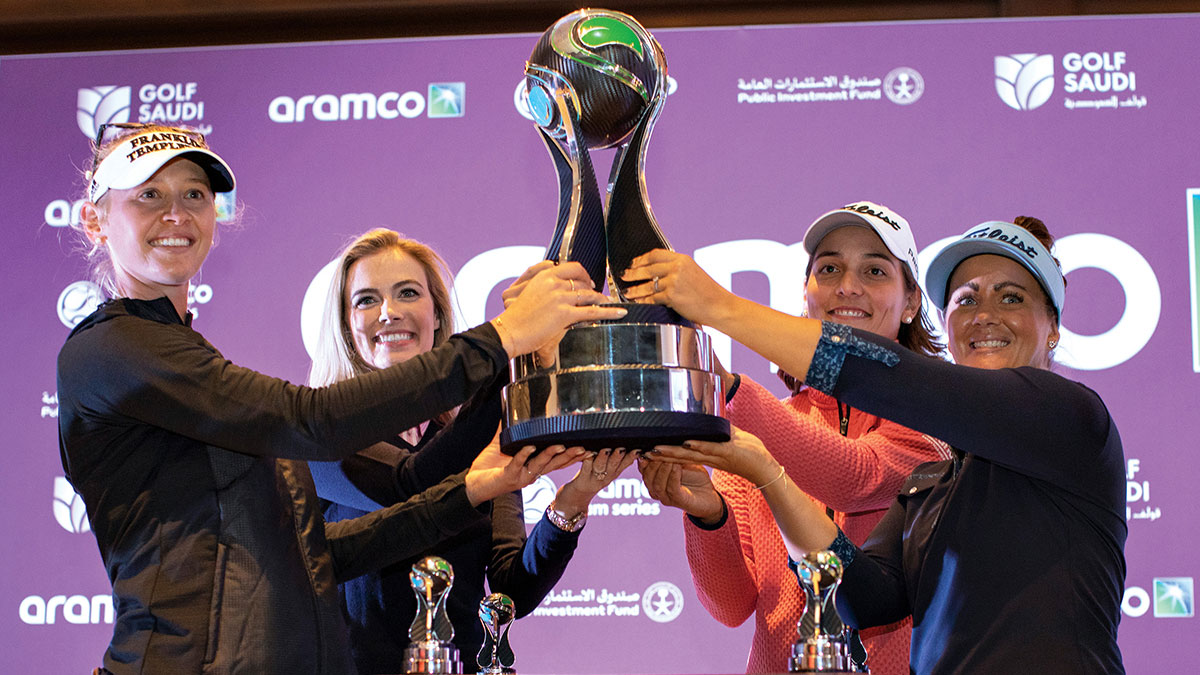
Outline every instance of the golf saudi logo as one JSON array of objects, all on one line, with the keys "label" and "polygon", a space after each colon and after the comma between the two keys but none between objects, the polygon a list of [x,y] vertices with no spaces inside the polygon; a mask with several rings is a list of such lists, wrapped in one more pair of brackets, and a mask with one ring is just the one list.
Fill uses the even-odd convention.
[{"label": "golf saudi logo", "polygon": [[1002,101],[1010,107],[1019,110],[1030,110],[1040,107],[1049,99],[1054,87],[1053,73],[1054,69],[1053,55],[1021,54],[995,57],[995,84],[997,93]]},{"label": "golf saudi logo", "polygon": [[68,532],[79,533],[85,533],[90,531],[90,523],[87,516],[85,504],[65,477],[59,476],[54,479],[53,513],[57,522]]},{"label": "golf saudi logo", "polygon": [[89,138],[95,137],[101,125],[113,123],[124,123],[129,121],[132,98],[132,89],[128,86],[99,86],[90,88],[79,89],[77,95],[77,123],[81,131]]}]

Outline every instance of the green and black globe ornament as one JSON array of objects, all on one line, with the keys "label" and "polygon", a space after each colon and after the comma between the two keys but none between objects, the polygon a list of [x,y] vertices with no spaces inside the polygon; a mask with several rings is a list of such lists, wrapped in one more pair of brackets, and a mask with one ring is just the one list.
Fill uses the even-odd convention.
[{"label": "green and black globe ornament", "polygon": [[[661,45],[634,18],[620,12],[583,8],[560,19],[540,37],[525,67],[525,89],[528,108],[557,171],[559,198],[556,226],[545,257],[560,262],[581,262],[598,290],[608,285],[611,298],[629,311],[621,320],[573,326],[560,341],[552,359],[545,363],[533,354],[516,358],[511,365],[511,383],[504,388],[505,421],[500,444],[510,454],[527,445],[582,445],[591,449],[618,447],[642,449],[690,439],[728,440],[731,426],[724,416],[724,394],[720,379],[713,371],[714,358],[708,334],[665,306],[625,303],[628,284],[619,278],[634,258],[656,248],[670,248],[650,208],[644,173],[646,148],[667,94],[667,65]],[[603,203],[600,196],[589,150],[616,148]]]}]

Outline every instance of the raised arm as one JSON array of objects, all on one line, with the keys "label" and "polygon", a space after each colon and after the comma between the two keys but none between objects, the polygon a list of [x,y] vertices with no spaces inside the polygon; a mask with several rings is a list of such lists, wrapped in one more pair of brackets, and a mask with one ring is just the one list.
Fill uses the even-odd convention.
[{"label": "raised arm", "polygon": [[[839,433],[837,413],[832,400],[809,391],[782,402],[751,378],[742,377],[739,388],[727,407],[727,414],[734,425],[757,436],[803,491],[836,511],[847,513],[886,509],[894,499],[897,490],[915,466],[923,462],[949,458],[949,447],[925,434],[855,409],[851,413],[850,436]],[[829,408],[808,404],[811,396],[829,403]]]},{"label": "raised arm", "polygon": [[[687,256],[657,249],[636,259],[625,275],[627,280],[646,281],[629,292],[638,301],[669,305],[687,317],[720,330],[793,374],[803,373],[805,383],[850,405],[943,440],[953,446],[1005,464],[1029,474],[1068,486],[1080,483],[1079,463],[1096,460],[1115,431],[1102,401],[1092,392],[1049,371],[1033,368],[989,370],[960,366],[919,356],[882,337],[844,326],[788,315],[736,296],[717,285]],[[1106,463],[1120,459],[1107,456],[1099,459]],[[658,292],[654,291],[653,278],[659,277]]]}]

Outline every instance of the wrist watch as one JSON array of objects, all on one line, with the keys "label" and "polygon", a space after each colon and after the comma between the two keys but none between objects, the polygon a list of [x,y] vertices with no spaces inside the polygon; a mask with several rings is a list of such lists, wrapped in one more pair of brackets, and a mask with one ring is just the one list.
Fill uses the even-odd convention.
[{"label": "wrist watch", "polygon": [[587,514],[586,509],[572,516],[570,516],[556,509],[556,505],[553,501],[547,508],[545,513],[549,521],[554,525],[560,529],[567,532],[577,532],[583,528],[587,519]]}]

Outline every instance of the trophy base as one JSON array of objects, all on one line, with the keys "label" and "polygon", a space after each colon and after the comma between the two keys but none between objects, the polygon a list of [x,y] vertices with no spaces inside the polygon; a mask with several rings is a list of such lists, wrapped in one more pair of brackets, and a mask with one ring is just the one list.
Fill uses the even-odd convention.
[{"label": "trophy base", "polygon": [[824,634],[793,644],[789,667],[789,673],[852,673],[857,672],[850,656],[848,646],[840,640],[831,639]]},{"label": "trophy base", "polygon": [[404,651],[405,674],[450,674],[457,675],[463,672],[458,649],[452,643],[432,640],[412,643]]},{"label": "trophy base", "polygon": [[647,451],[658,445],[678,445],[687,440],[724,442],[730,439],[730,424],[727,419],[702,413],[648,412],[619,412],[580,414],[531,420],[508,427],[500,434],[501,450],[510,456],[526,446],[533,445],[540,449],[551,445],[560,444],[572,447],[579,446],[591,451],[618,447]]}]

